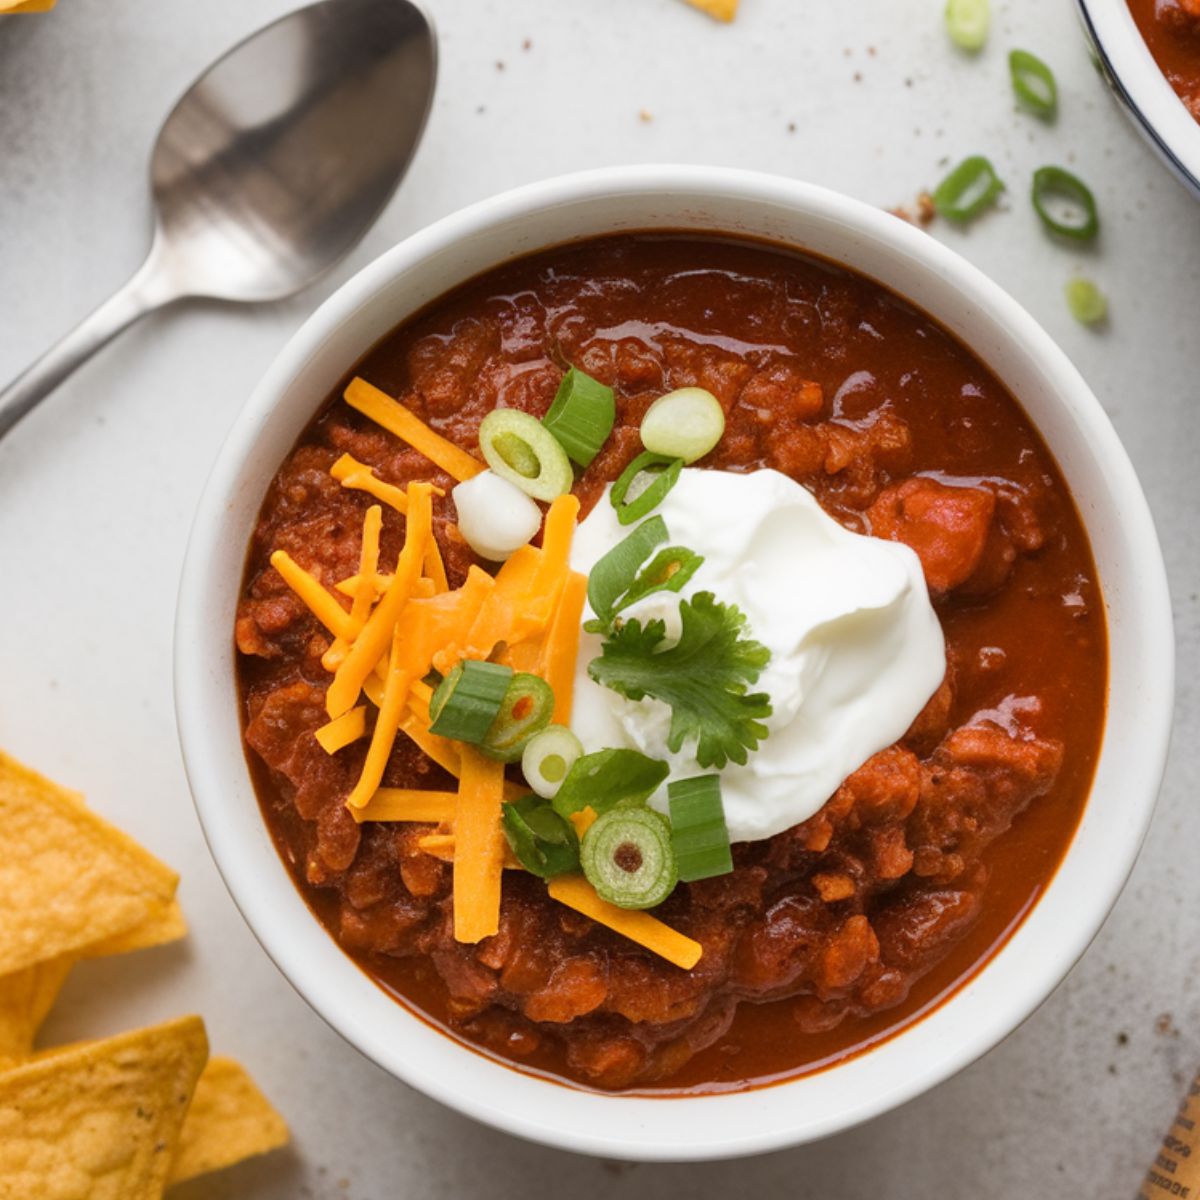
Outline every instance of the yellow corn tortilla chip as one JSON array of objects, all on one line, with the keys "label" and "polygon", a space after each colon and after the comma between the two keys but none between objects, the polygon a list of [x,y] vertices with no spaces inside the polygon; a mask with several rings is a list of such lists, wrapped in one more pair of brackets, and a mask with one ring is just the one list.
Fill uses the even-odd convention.
[{"label": "yellow corn tortilla chip", "polygon": [[164,903],[157,904],[146,919],[130,930],[102,939],[83,948],[79,957],[91,959],[129,953],[166,944],[184,938],[189,930],[182,910],[177,900],[172,899]]},{"label": "yellow corn tortilla chip", "polygon": [[172,901],[179,877],[131,839],[88,810],[79,798],[0,753],[0,976],[125,933],[148,921]]},{"label": "yellow corn tortilla chip", "polygon": [[0,1075],[0,1197],[27,1197],[42,1200],[159,1200],[175,1153],[188,1104],[207,1057],[207,1043],[201,1019],[193,1016],[110,1038],[47,1053]]},{"label": "yellow corn tortilla chip", "polygon": [[183,1182],[197,1176],[228,1167],[246,1159],[283,1147],[289,1140],[288,1126],[241,1065],[231,1058],[216,1057],[210,1060],[201,1076],[183,1126],[182,1134],[168,1178],[168,1185]]},{"label": "yellow corn tortilla chip", "polygon": [[74,963],[80,958],[94,958],[125,953],[160,945],[184,937],[188,929],[178,902],[172,900],[166,904],[158,906],[147,920],[131,930],[85,947],[78,955],[66,954],[0,977],[0,1069],[29,1056],[39,1028],[49,1012]]},{"label": "yellow corn tortilla chip", "polygon": [[726,22],[732,22],[736,16],[739,0],[687,0],[685,1],[716,19]]},{"label": "yellow corn tortilla chip", "polygon": [[30,1055],[37,1032],[53,1004],[73,964],[67,955],[34,965],[0,978],[0,1069]]}]

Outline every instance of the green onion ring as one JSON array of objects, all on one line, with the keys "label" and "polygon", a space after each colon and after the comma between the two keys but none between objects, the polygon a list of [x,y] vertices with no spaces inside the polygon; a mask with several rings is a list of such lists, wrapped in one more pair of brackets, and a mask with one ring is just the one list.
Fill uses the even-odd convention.
[{"label": "green onion ring", "polygon": [[478,750],[487,757],[504,762],[514,762],[521,758],[524,750],[530,739],[548,725],[554,706],[554,693],[549,684],[537,675],[521,672],[511,676],[493,721],[478,743]]},{"label": "green onion ring", "polygon": [[[1098,210],[1093,194],[1086,184],[1071,172],[1056,166],[1044,166],[1034,173],[1031,195],[1032,204],[1045,227],[1055,234],[1080,241],[1091,240],[1098,234],[1100,225]],[[1080,220],[1064,221],[1057,218],[1048,210],[1047,203],[1054,198],[1068,201],[1080,214]]]},{"label": "green onion ring", "polygon": [[671,843],[671,832],[668,822],[658,813],[643,807],[613,809],[598,818],[587,831],[582,840],[580,860],[586,877],[603,899],[624,909],[648,909],[662,903],[674,889],[678,879]]},{"label": "green onion ring", "polygon": [[549,430],[535,417],[516,409],[498,409],[486,414],[479,428],[480,448],[490,468],[498,475],[519,488],[534,499],[548,502],[570,491],[574,481],[574,476],[567,453]]},{"label": "green onion ring", "polygon": [[1056,80],[1052,70],[1038,57],[1024,50],[1014,49],[1009,56],[1010,75],[1013,89],[1019,100],[1040,117],[1048,119],[1056,114],[1058,96]]},{"label": "green onion ring", "polygon": [[501,664],[472,660],[463,660],[454,667],[437,686],[430,700],[430,733],[478,745],[484,740],[500,711],[513,677],[512,669]]},{"label": "green onion ring", "polygon": [[[610,493],[610,501],[622,525],[632,524],[648,514],[662,502],[678,480],[683,466],[683,460],[645,451],[634,459],[613,484]],[[636,479],[643,474],[653,475],[653,480],[632,500],[625,504],[625,498]]]},{"label": "green onion ring", "polygon": [[615,420],[615,399],[613,390],[572,366],[563,377],[551,407],[541,423],[559,442],[569,457],[585,469],[590,465],[611,433]]},{"label": "green onion ring", "polygon": [[728,874],[733,870],[730,842],[723,806],[719,775],[712,774],[671,781],[668,787],[673,849],[680,879],[687,882]]},{"label": "green onion ring", "polygon": [[952,41],[962,49],[973,52],[980,50],[986,42],[990,24],[990,9],[989,0],[948,0],[944,15],[945,28]]},{"label": "green onion ring", "polygon": [[1070,280],[1065,287],[1065,294],[1069,310],[1076,320],[1085,325],[1092,326],[1102,323],[1107,318],[1108,302],[1104,294],[1094,282],[1081,276]]},{"label": "green onion ring", "polygon": [[973,219],[993,204],[1005,188],[987,157],[976,155],[967,158],[957,165],[939,184],[933,194],[935,208],[943,217],[958,222],[965,222]]}]

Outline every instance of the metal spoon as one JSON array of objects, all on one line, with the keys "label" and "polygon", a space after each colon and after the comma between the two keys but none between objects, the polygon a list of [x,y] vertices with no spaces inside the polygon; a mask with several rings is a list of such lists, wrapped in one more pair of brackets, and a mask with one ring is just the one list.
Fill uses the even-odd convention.
[{"label": "metal spoon", "polygon": [[278,20],[237,45],[203,74],[180,100],[161,128],[151,160],[151,183],[157,218],[148,258],[130,281],[0,393],[0,438],[98,349],[138,318],[186,296],[255,303],[286,297],[310,284],[347,254],[373,223],[402,178],[420,140],[433,95],[436,76],[436,40],[430,21],[410,0],[322,0]]}]

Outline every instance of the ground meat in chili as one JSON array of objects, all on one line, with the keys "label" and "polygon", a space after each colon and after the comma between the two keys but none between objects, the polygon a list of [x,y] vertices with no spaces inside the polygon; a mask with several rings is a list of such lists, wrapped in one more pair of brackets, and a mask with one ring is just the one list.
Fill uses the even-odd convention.
[{"label": "ground meat in chili", "polygon": [[[452,484],[419,454],[332,398],[274,477],[252,539],[236,631],[247,740],[267,822],[299,886],[335,938],[380,982],[454,1033],[529,1068],[604,1088],[742,1088],[835,1061],[903,1027],[978,967],[1039,895],[1065,851],[1087,795],[1102,727],[1106,680],[1105,618],[1086,536],[1057,467],[1018,406],[986,367],[931,320],[873,282],[812,258],[729,239],[626,235],[562,248],[511,264],[460,288],[393,332],[354,369],[472,452],[480,418],[497,405],[544,413],[566,365],[574,364],[617,389],[617,428],[576,488],[586,507],[639,451],[638,418],[664,389],[697,384],[714,392],[728,414],[725,439],[701,465],[742,471],[770,465],[805,483],[832,515],[852,529],[904,541],[920,555],[948,642],[948,676],[903,740],[861,765],[814,818],[768,841],[735,846],[733,874],[679,887],[658,915],[704,944],[699,966],[685,973],[550,900],[541,880],[506,872],[499,934],[473,946],[452,939],[449,867],[416,846],[429,826],[354,823],[342,805],[362,766],[362,742],[329,757],[315,742],[328,676],[319,661],[330,640],[266,561],[280,547],[328,584],[356,573],[365,497],[334,482],[328,468],[347,450],[396,485],[417,478]],[[450,788],[453,780],[402,738],[384,776],[387,785]],[[455,530],[449,497],[436,501],[435,528],[453,586],[474,560]],[[381,563],[396,559],[404,519],[385,512]]]}]

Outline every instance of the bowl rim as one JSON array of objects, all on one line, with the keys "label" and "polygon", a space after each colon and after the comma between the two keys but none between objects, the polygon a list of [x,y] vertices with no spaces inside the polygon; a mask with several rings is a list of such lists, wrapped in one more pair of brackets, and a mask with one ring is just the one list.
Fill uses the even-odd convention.
[{"label": "bowl rim", "polygon": [[[1128,878],[1151,818],[1168,748],[1173,701],[1173,630],[1165,570],[1150,510],[1128,457],[1103,409],[1068,358],[1024,309],[995,283],[949,248],[885,212],[820,186],[756,172],[695,166],[649,165],[592,170],[528,184],[475,203],[411,235],[358,272],[320,305],[281,349],[227,435],[197,506],[183,567],[175,631],[175,703],[184,764],[205,838],[231,896],[264,949],[299,994],[347,1041],[394,1076],[460,1112],[526,1139],[584,1153],[647,1161],[696,1161],[760,1153],[818,1139],[860,1123],[914,1097],[962,1069],[1007,1036],[1045,1000],[1094,938]],[[222,771],[248,771],[239,746],[236,765],[221,764],[222,745],[209,728],[203,646],[233,645],[229,631],[209,629],[209,567],[221,545],[221,528],[266,418],[319,346],[410,267],[461,240],[480,236],[503,223],[579,202],[666,195],[681,203],[719,196],[750,204],[785,206],[813,221],[835,220],[865,238],[874,237],[918,270],[948,277],[965,302],[1005,328],[1050,382],[1058,403],[1086,429],[1087,450],[1102,463],[1110,490],[1120,497],[1122,547],[1140,584],[1132,603],[1145,677],[1160,681],[1137,711],[1141,790],[1125,799],[1116,847],[1103,861],[1104,874],[1056,929],[1054,954],[1023,955],[1028,972],[968,1030],[954,1033],[940,1014],[965,1004],[968,993],[984,993],[989,970],[1021,937],[1025,925],[947,1001],[873,1050],[828,1069],[773,1086],[717,1095],[660,1098],[573,1090],[485,1059],[439,1031],[446,1072],[420,1070],[368,1022],[353,1020],[332,983],[304,957],[315,930],[337,957],[358,970],[304,906],[308,933],[294,922],[280,920],[260,879],[260,850],[240,842],[223,811]],[[842,1110],[778,1114],[772,1096],[808,1097],[831,1074],[863,1071],[854,1064],[880,1060],[881,1052],[936,1024],[940,1034],[935,1055],[904,1077],[885,1079]],[[481,1092],[447,1077],[475,1074],[451,1055],[472,1057],[500,1075]],[[669,1136],[661,1134],[650,1107],[667,1104],[680,1109]],[[421,1025],[424,1020],[370,985],[387,1004]],[[289,890],[298,895],[270,840],[266,843]],[[370,1000],[356,995],[352,1004],[370,1008]],[[1034,912],[1054,890],[1061,868]]]},{"label": "bowl rim", "polygon": [[1076,0],[1079,13],[1102,70],[1126,112],[1147,141],[1183,183],[1200,199],[1200,123],[1189,113],[1150,51],[1133,17],[1126,0]]}]

